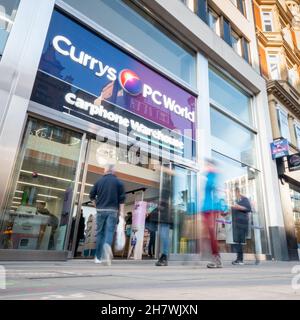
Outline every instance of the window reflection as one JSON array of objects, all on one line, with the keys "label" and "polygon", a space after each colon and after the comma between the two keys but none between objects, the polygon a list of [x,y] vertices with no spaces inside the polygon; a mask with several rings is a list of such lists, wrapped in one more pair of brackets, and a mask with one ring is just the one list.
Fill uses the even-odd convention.
[{"label": "window reflection", "polygon": [[20,1],[18,0],[0,0],[0,58],[3,54],[4,48],[9,34],[13,25],[17,10]]},{"label": "window reflection", "polygon": [[[260,175],[259,171],[232,160],[224,156],[217,152],[213,152],[213,157],[218,164],[221,173],[220,180],[220,194],[228,205],[229,206],[233,205],[236,200],[234,191],[237,186],[240,190],[242,195],[246,196],[250,202],[252,210],[249,217],[249,223],[247,239],[245,249],[245,253],[252,253],[259,254],[267,252],[266,232],[264,216],[262,205],[262,194],[260,186]],[[217,235],[221,252],[234,252],[235,248],[234,246],[232,220],[231,213],[224,219],[223,217],[219,222],[217,228]]]},{"label": "window reflection", "polygon": [[229,80],[227,79],[217,71],[214,69],[210,68],[209,73],[209,82],[210,98],[229,111],[235,115],[240,119],[248,123],[252,123],[250,108],[250,97]]},{"label": "window reflection", "polygon": [[5,249],[58,250],[64,250],[64,242],[71,211],[77,164],[81,145],[81,135],[66,129],[39,120],[31,119],[28,123],[19,159],[20,169],[16,169],[16,179],[4,215],[4,223],[2,229],[0,247]]},{"label": "window reflection", "polygon": [[196,87],[195,66],[195,55],[182,44],[175,40],[173,36],[166,30],[161,27],[156,21],[152,19],[141,10],[134,6],[129,1],[93,0],[83,2],[80,0],[64,0],[69,4],[82,13],[109,31],[159,64],[192,86]]},{"label": "window reflection", "polygon": [[213,149],[214,149],[235,159],[249,165],[256,165],[255,157],[254,138],[254,134],[221,113],[217,111],[213,108],[211,108],[211,123],[212,145]]}]

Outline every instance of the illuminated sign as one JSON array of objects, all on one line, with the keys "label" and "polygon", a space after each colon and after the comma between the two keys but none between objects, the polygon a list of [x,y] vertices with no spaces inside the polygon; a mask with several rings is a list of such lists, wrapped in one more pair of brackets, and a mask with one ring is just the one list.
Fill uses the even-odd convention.
[{"label": "illuminated sign", "polygon": [[114,131],[125,130],[121,132],[128,135],[133,130],[138,139],[146,143],[154,142],[155,146],[170,150],[176,154],[191,159],[195,159],[196,153],[195,131],[196,125],[196,97],[192,94],[160,74],[152,68],[82,25],[54,9],[46,38],[32,93],[31,100],[60,112],[65,113]]},{"label": "illuminated sign", "polygon": [[[56,35],[53,39],[52,43],[55,50],[60,54],[65,56],[69,56],[71,60],[82,65],[84,67],[86,67],[93,71],[96,76],[101,77],[106,76],[109,80],[114,81],[117,79],[116,73],[117,73],[116,69],[107,65],[100,60],[88,54],[84,51],[78,51],[69,39],[61,35]],[[154,90],[149,84],[143,84],[143,97],[146,98],[150,96],[154,104],[166,108],[180,116],[185,118],[192,122],[196,121],[194,111],[190,111],[187,107],[184,108],[177,104],[175,100],[162,93],[158,90]],[[142,84],[140,79],[136,73],[128,69],[120,71],[119,77],[119,81],[123,89],[128,93],[135,96],[140,94]],[[61,48],[63,44],[65,48]]]}]

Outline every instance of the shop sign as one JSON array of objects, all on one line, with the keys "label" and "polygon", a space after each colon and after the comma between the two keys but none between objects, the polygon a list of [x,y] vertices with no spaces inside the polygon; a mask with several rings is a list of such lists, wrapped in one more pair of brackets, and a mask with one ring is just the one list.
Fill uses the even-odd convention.
[{"label": "shop sign", "polygon": [[293,171],[300,170],[300,153],[295,153],[297,154],[289,155],[287,158],[289,171]]},{"label": "shop sign", "polygon": [[289,153],[289,147],[288,140],[286,139],[276,139],[278,140],[274,140],[271,144],[272,159],[280,158],[288,155]]},{"label": "shop sign", "polygon": [[[170,130],[177,130],[183,135],[195,137],[195,112],[196,100],[195,96],[153,70],[140,61],[84,27],[57,11],[54,11],[43,50],[38,73],[42,74],[44,84],[39,86],[39,90],[46,90],[47,76],[55,77],[57,83],[54,88],[52,84],[48,89],[49,92],[33,95],[33,99],[44,97],[48,104],[55,103],[55,87],[61,86],[67,89],[64,93],[71,92],[75,93],[79,89],[100,100],[113,104],[119,108],[133,113],[154,123]],[[45,95],[49,95],[48,101]],[[186,134],[189,129],[191,133]]]}]

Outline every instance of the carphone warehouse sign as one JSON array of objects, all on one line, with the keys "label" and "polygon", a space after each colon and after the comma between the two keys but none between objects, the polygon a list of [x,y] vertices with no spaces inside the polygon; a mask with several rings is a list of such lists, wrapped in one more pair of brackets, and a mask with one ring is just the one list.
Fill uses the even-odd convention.
[{"label": "carphone warehouse sign", "polygon": [[[100,121],[102,125],[112,126],[114,122],[98,114],[91,114],[95,110],[105,110],[112,118],[114,113],[116,118],[123,119],[123,125],[128,120],[128,128],[164,141],[177,148],[182,148],[182,140],[189,139],[194,143],[195,131],[195,113],[196,97],[159,74],[136,59],[76,22],[57,11],[54,11],[50,24],[44,47],[34,88],[31,99],[52,108],[75,115],[96,123]],[[159,129],[166,129],[179,135],[170,140],[163,134],[159,134]],[[81,106],[85,105],[92,104],[87,108]]]}]

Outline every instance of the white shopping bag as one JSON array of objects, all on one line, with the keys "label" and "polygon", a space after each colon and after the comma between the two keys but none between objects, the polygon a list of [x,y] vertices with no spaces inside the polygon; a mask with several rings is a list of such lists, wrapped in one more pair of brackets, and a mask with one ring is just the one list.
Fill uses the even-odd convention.
[{"label": "white shopping bag", "polygon": [[125,222],[123,217],[120,217],[119,220],[119,222],[117,226],[116,234],[115,245],[115,249],[116,251],[120,251],[124,249],[125,244],[126,240],[125,235]]}]

